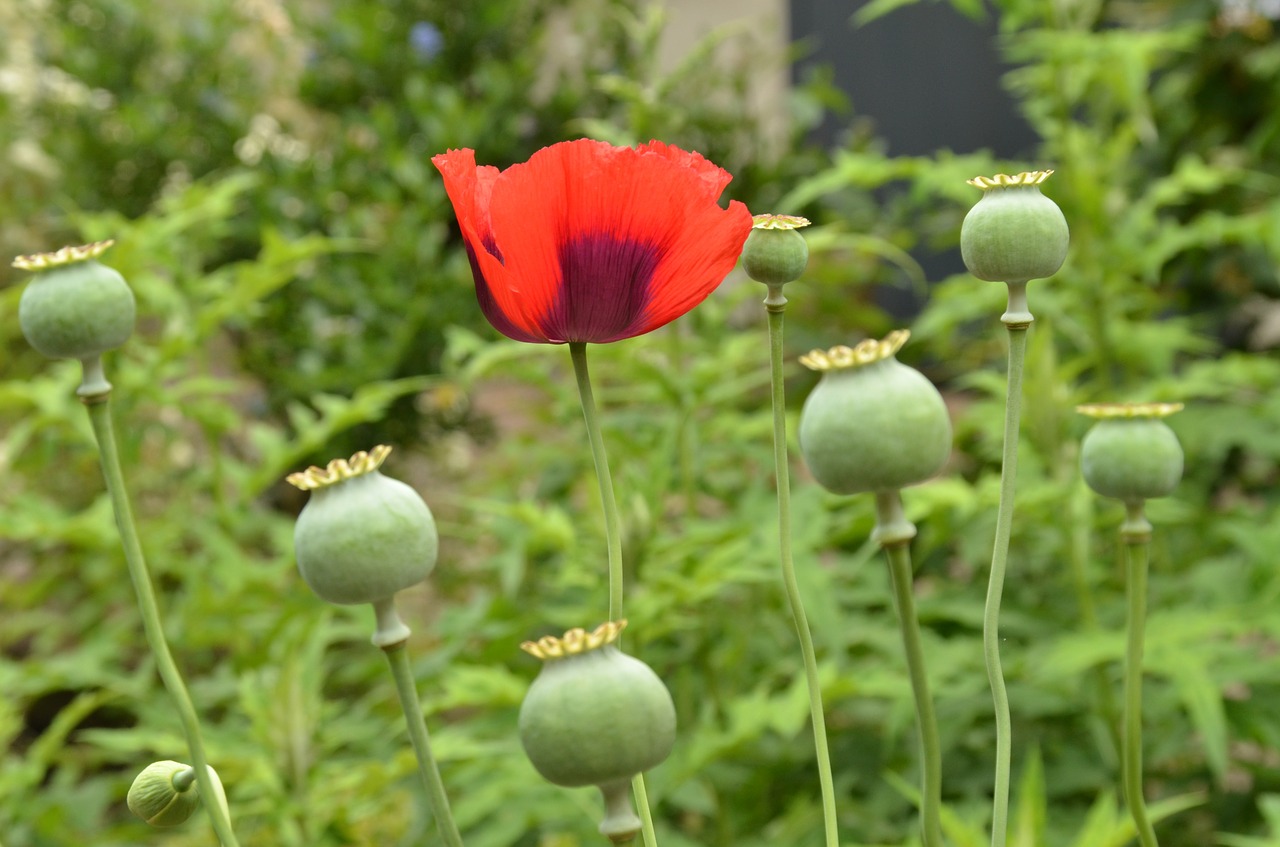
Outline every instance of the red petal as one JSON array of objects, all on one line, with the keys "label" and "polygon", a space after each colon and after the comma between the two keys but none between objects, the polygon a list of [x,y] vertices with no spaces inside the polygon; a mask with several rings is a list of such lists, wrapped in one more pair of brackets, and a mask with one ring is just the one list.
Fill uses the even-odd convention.
[{"label": "red petal", "polygon": [[645,334],[683,315],[701,303],[733,271],[752,226],[751,214],[743,203],[733,200],[726,211],[713,203],[712,209],[692,209],[676,239],[669,243],[665,254],[654,275],[653,294],[643,322],[632,330],[629,335]]},{"label": "red petal", "polygon": [[[618,148],[588,139],[558,144],[535,153],[527,164],[512,166],[494,181],[489,207],[491,233],[502,254],[506,270],[518,280],[512,285],[528,329],[550,341],[612,341],[641,334],[669,322],[702,301],[729,273],[751,228],[750,214],[740,202],[721,210],[715,200],[732,177],[699,155],[655,142],[638,149]],[[509,317],[512,308],[499,299]]]},{"label": "red petal", "polygon": [[639,152],[649,152],[664,156],[677,165],[693,170],[699,174],[703,179],[711,200],[716,201],[732,179],[732,175],[696,152],[685,151],[657,140],[651,140],[648,144],[640,145]]},{"label": "red petal", "polygon": [[448,150],[432,158],[433,163],[441,173],[464,239],[476,286],[477,299],[482,311],[493,326],[505,335],[518,341],[539,342],[548,340],[535,334],[503,261],[503,256],[494,238],[489,221],[489,208],[493,187],[500,173],[492,166],[477,167],[473,149]]}]

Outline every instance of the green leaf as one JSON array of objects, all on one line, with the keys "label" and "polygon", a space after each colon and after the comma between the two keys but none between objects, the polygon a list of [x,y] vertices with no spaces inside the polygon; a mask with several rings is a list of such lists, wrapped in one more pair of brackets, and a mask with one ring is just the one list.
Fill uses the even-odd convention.
[{"label": "green leaf", "polygon": [[1229,739],[1227,720],[1219,686],[1204,666],[1196,663],[1197,654],[1187,654],[1184,661],[1170,661],[1163,670],[1171,678],[1196,729],[1209,766],[1219,786],[1223,785],[1229,763],[1228,745]]},{"label": "green leaf", "polygon": [[1045,843],[1045,836],[1048,800],[1044,776],[1043,761],[1038,747],[1034,747],[1028,755],[1019,785],[1017,813],[1014,823],[1013,842],[1014,847],[1039,847]]}]

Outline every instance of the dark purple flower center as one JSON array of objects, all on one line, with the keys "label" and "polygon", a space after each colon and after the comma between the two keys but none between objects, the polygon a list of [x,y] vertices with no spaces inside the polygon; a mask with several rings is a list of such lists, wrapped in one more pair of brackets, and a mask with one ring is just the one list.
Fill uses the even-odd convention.
[{"label": "dark purple flower center", "polygon": [[550,310],[539,321],[549,340],[607,342],[630,336],[643,320],[651,297],[651,280],[661,258],[661,250],[651,243],[606,232],[591,232],[577,235],[561,244],[558,253],[561,277],[556,298]]}]

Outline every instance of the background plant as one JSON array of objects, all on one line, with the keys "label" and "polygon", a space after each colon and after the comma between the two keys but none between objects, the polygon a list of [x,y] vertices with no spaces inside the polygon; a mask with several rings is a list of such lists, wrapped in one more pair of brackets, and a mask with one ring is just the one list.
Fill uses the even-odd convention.
[{"label": "background plant", "polygon": [[[531,97],[537,37],[511,41],[510,3],[470,4],[466,19],[431,5],[382,6],[390,31],[359,6],[219,4],[158,17],[129,3],[0,5],[6,36],[0,133],[11,167],[0,169],[0,237],[11,254],[112,235],[112,260],[138,290],[143,330],[112,362],[132,489],[176,644],[210,723],[206,731],[246,844],[419,844],[431,827],[417,803],[416,772],[361,611],[322,609],[297,578],[289,539],[298,500],[278,482],[288,471],[382,441],[422,440],[393,457],[391,471],[414,482],[440,518],[443,560],[431,584],[407,597],[417,675],[459,825],[468,845],[595,844],[593,798],[542,785],[516,747],[515,710],[537,664],[517,654],[518,641],[580,624],[596,604],[600,521],[563,353],[496,342],[482,324],[427,156],[453,143],[482,148],[484,161],[517,161],[543,143],[583,132],[742,148],[694,92],[716,67],[659,68],[646,18],[626,3],[569,4],[594,29],[575,71]],[[954,247],[975,175],[1054,166],[1049,191],[1072,225],[1072,255],[1055,280],[1033,283],[1037,320],[1029,341],[1015,577],[1006,586],[1002,627],[1016,738],[1011,845],[1125,844],[1108,690],[1123,652],[1119,512],[1094,502],[1077,477],[1075,403],[1103,400],[1183,400],[1175,426],[1187,453],[1187,480],[1150,514],[1161,529],[1153,549],[1147,652],[1147,787],[1165,846],[1275,844],[1280,740],[1273,666],[1277,636],[1277,363],[1261,316],[1277,297],[1276,39],[1222,23],[1216,3],[1066,6],[1001,2],[1002,47],[1022,65],[1009,80],[1045,144],[1039,162],[999,163],[983,155],[886,158],[866,135],[820,157],[803,148],[784,164],[707,148],[739,169],[730,193],[754,209],[809,216],[813,261],[789,308],[790,354],[882,334],[894,325],[862,282],[922,283],[909,251]],[[592,364],[628,535],[630,645],[670,684],[682,726],[675,754],[648,781],[664,845],[820,844],[821,817],[785,606],[777,588],[763,325],[754,284],[733,277],[710,302],[664,332],[601,349]],[[71,365],[48,367],[25,349],[6,321],[0,414],[6,486],[0,505],[0,832],[6,845],[207,844],[199,828],[160,834],[127,817],[122,798],[134,771],[181,744],[139,641]],[[1000,309],[1001,288],[963,275],[932,281],[905,358],[940,382],[953,408],[958,448],[947,476],[903,495],[916,526],[917,600],[946,760],[944,829],[953,844],[981,843],[989,808],[990,706],[981,664],[980,612],[996,495],[1003,350],[988,320]],[[795,553],[819,655],[845,843],[897,846],[915,830],[912,706],[869,503],[829,498],[796,469]],[[419,20],[436,25],[442,51],[423,65],[409,36]],[[534,37],[560,25],[541,4],[519,4]],[[817,86],[799,92],[798,115],[829,94]],[[0,312],[14,316],[19,288],[0,289]],[[809,383],[792,371],[793,414]]]}]

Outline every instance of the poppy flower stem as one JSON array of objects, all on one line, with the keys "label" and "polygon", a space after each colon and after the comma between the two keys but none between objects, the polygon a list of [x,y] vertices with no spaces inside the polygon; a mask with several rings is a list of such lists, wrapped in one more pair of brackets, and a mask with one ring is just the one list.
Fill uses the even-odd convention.
[{"label": "poppy flower stem", "polygon": [[942,775],[941,748],[933,703],[929,688],[919,624],[914,601],[910,540],[916,535],[915,527],[904,517],[900,492],[895,490],[876,493],[877,521],[874,537],[884,550],[888,561],[894,596],[917,715],[922,775],[921,808],[924,847],[942,847],[941,812],[941,791]]},{"label": "poppy flower stem", "polygon": [[[619,513],[606,451],[590,380],[585,342],[568,342],[598,482],[604,515],[609,577],[609,620],[614,621],[624,619],[624,581]],[[656,847],[656,835],[643,775],[638,773],[631,782],[642,827],[642,837],[646,847]]]},{"label": "poppy flower stem", "polygon": [[609,599],[608,620],[621,620],[624,616],[624,582],[619,514],[607,456],[590,379],[585,342],[569,342],[569,347],[598,482],[604,515],[609,581]]},{"label": "poppy flower stem", "polygon": [[1010,308],[1002,318],[1008,330],[1009,346],[1006,403],[1003,437],[1000,490],[991,567],[983,619],[983,641],[986,666],[993,697],[996,732],[996,757],[993,796],[992,847],[1004,847],[1007,839],[1011,765],[1011,716],[999,649],[999,615],[1007,564],[1014,509],[1023,374],[1027,333],[1032,317],[1026,310],[1024,283],[1010,285]]},{"label": "poppy flower stem", "polygon": [[[155,659],[158,672],[176,710],[185,735],[198,788],[203,797],[218,796],[209,772],[208,761],[194,704],[167,643],[158,604],[142,549],[125,484],[108,401],[111,385],[103,377],[100,358],[95,356],[84,362],[85,379],[79,394],[88,411],[99,450],[102,468],[130,577],[134,587],[145,635]],[[214,830],[223,847],[239,847],[227,814],[220,804],[210,802],[204,804]]]},{"label": "poppy flower stem", "polygon": [[1120,529],[1126,547],[1128,610],[1128,628],[1124,680],[1123,779],[1125,798],[1142,847],[1159,847],[1145,804],[1143,789],[1142,715],[1142,677],[1149,549],[1151,526],[1144,517],[1142,500],[1127,505],[1128,517]]},{"label": "poppy flower stem", "polygon": [[774,456],[777,491],[781,566],[785,590],[799,640],[806,675],[824,816],[827,847],[838,847],[839,841],[834,786],[827,739],[820,681],[813,642],[796,577],[791,544],[791,512],[783,360],[784,311],[787,301],[782,292],[783,284],[768,284],[768,295],[764,301],[767,313],[770,345]]}]

